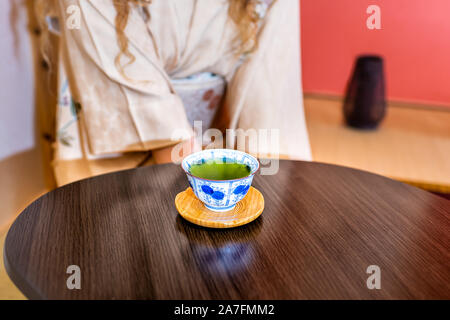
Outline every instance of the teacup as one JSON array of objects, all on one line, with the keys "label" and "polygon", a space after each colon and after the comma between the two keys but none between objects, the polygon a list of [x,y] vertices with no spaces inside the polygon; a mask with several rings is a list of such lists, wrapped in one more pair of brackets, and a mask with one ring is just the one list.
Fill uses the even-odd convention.
[{"label": "teacup", "polygon": [[[217,212],[222,212],[232,210],[240,200],[244,198],[250,188],[253,178],[259,167],[259,163],[256,158],[244,152],[228,149],[207,149],[187,156],[182,162],[182,169],[186,172],[190,187],[191,187],[198,199],[202,201],[209,210]],[[196,165],[203,164],[210,160],[215,161],[219,160],[225,163],[235,163],[248,165],[249,171],[249,175],[241,178],[226,180],[215,180],[202,178],[194,175],[190,172],[192,166]]]}]

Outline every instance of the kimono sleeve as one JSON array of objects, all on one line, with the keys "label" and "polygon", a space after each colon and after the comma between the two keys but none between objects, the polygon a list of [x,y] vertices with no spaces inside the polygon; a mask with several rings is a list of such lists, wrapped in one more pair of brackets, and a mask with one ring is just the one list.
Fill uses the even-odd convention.
[{"label": "kimono sleeve", "polygon": [[[95,155],[120,152],[149,150],[169,146],[191,137],[192,129],[188,122],[181,99],[176,95],[164,70],[144,21],[135,8],[131,10],[125,32],[129,40],[129,50],[136,60],[123,68],[123,73],[116,67],[115,60],[120,51],[117,42],[115,23],[116,11],[111,1],[59,0],[59,13],[62,24],[63,59],[72,93],[81,107],[79,118],[84,129],[90,152]],[[127,59],[123,58],[121,64],[126,65]]]},{"label": "kimono sleeve", "polygon": [[[229,128],[239,128],[245,131],[251,129],[267,131],[269,137],[274,136],[275,140],[269,140],[267,145],[258,143],[257,150],[247,150],[262,155],[268,154],[273,156],[278,155],[293,159],[311,160],[311,154],[303,107],[300,56],[300,16],[298,0],[277,0],[272,4],[265,18],[258,36],[258,47],[239,68],[233,76],[228,87],[226,104],[230,117]],[[264,138],[260,134],[258,139]]]}]

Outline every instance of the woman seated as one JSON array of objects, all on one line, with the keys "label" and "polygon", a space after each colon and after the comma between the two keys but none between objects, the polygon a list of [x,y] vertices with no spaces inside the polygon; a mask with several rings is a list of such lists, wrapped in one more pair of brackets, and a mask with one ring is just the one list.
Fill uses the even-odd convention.
[{"label": "woman seated", "polygon": [[[299,32],[299,1],[291,0],[104,0],[99,1],[81,0],[37,0],[37,8],[43,24],[52,16],[58,19],[60,28],[59,82],[60,86],[54,161],[55,176],[59,185],[97,174],[154,163],[174,162],[174,156],[184,156],[195,148],[213,142],[215,147],[235,147],[262,157],[277,157],[310,160],[311,156],[302,105]],[[218,139],[218,134],[228,131],[228,139]],[[221,130],[205,131],[210,128]]]}]

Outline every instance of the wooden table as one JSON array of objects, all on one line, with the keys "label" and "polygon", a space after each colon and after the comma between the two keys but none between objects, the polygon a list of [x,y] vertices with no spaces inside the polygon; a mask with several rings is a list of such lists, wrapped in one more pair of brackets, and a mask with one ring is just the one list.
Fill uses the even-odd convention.
[{"label": "wooden table", "polygon": [[[353,299],[382,298],[406,299],[450,298],[450,201],[414,187],[373,174],[338,166],[316,163],[281,161],[279,173],[272,176],[256,176],[254,184],[265,196],[266,207],[261,217],[247,226],[225,230],[204,229],[186,222],[177,213],[174,204],[175,195],[187,187],[187,180],[180,167],[173,165],[159,165],[110,174],[82,181],[54,190],[31,204],[15,221],[7,236],[4,253],[5,266],[13,281],[28,298],[47,299],[282,299],[349,298]],[[71,265],[79,265],[81,272],[81,290],[68,290],[66,268]],[[381,289],[368,289],[366,269],[371,265],[378,265],[381,271]]]}]

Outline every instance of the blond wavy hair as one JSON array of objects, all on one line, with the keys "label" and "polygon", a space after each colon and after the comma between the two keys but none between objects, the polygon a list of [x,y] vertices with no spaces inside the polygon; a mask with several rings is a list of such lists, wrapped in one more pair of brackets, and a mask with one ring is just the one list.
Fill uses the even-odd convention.
[{"label": "blond wavy hair", "polygon": [[[255,10],[259,0],[229,0],[229,9],[228,14],[230,19],[235,23],[238,28],[239,34],[236,40],[236,55],[253,51],[258,45],[257,39],[258,27],[260,18]],[[117,37],[117,41],[120,51],[115,60],[116,67],[123,73],[124,68],[135,61],[135,58],[129,50],[128,40],[125,33],[129,15],[133,7],[141,7],[147,19],[151,19],[150,12],[150,6],[153,0],[111,0],[117,12],[115,23]],[[42,45],[44,58],[49,59],[47,49],[49,45],[48,38],[48,30],[46,26],[45,18],[55,6],[53,1],[59,0],[35,0],[35,9],[37,17],[41,27],[42,37]],[[124,64],[120,64],[124,56],[128,61]]]}]

